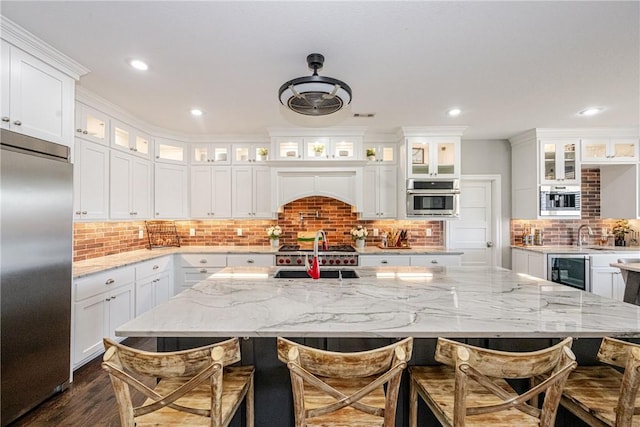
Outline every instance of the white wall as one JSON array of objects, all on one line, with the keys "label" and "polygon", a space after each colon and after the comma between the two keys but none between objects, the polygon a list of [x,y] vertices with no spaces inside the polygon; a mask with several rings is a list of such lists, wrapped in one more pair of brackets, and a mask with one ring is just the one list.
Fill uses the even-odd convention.
[{"label": "white wall", "polygon": [[462,139],[461,154],[461,170],[462,174],[476,175],[489,174],[501,175],[502,223],[502,259],[503,267],[511,268],[510,231],[511,207],[511,147],[508,140],[468,140]]}]

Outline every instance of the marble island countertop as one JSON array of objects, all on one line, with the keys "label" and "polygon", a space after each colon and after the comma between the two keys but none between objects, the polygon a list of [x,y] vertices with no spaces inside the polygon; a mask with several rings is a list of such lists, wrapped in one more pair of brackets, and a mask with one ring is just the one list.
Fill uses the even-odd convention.
[{"label": "marble island countertop", "polygon": [[440,336],[455,337],[600,337],[605,336],[640,337],[640,307],[624,303],[500,268],[470,267],[355,267],[361,278],[340,280],[334,279],[275,279],[276,267],[227,267],[206,280],[179,294],[164,303],[117,328],[116,336],[186,337],[273,337],[278,336],[301,337],[401,337],[432,338]]},{"label": "marble island countertop", "polygon": [[[73,267],[73,276],[76,278],[115,268],[118,268],[167,255],[186,253],[254,254],[275,254],[278,250],[269,246],[183,246],[180,247],[155,248],[151,250],[145,249],[132,251],[74,262]],[[463,252],[448,250],[442,247],[413,247],[409,249],[382,249],[372,245],[361,249],[357,249],[357,252],[364,255],[369,254],[402,254],[409,255],[432,254],[459,255]]]}]

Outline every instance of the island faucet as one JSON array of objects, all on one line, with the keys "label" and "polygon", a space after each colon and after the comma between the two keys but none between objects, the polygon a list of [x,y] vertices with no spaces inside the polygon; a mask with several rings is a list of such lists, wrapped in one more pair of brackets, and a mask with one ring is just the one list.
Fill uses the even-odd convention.
[{"label": "island faucet", "polygon": [[319,279],[320,275],[320,269],[318,256],[319,248],[319,239],[322,235],[323,239],[322,246],[323,244],[323,250],[328,250],[328,244],[326,234],[323,230],[318,230],[315,236],[313,249],[314,253],[312,263],[310,266],[309,263],[308,255],[305,261],[305,265],[307,273],[311,278],[315,280]]},{"label": "island faucet", "polygon": [[589,236],[593,236],[593,232],[590,226],[583,224],[578,229],[578,244],[577,242],[578,247],[582,247],[583,244],[586,243],[586,239],[583,240],[582,235],[582,231],[584,227],[588,230],[588,234]]}]

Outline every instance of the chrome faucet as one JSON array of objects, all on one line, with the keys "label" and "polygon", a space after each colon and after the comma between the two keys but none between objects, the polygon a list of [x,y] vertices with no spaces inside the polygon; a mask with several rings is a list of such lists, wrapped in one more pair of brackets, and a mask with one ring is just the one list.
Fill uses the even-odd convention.
[{"label": "chrome faucet", "polygon": [[318,256],[319,250],[319,240],[322,235],[324,241],[322,242],[323,250],[328,250],[328,245],[326,233],[322,230],[318,230],[315,236],[313,248],[314,253],[312,263],[311,265],[309,264],[308,255],[305,261],[305,265],[307,273],[311,278],[315,280],[319,279],[320,275],[320,269]]},{"label": "chrome faucet", "polygon": [[583,244],[587,242],[586,237],[584,240],[582,237],[582,231],[584,227],[588,230],[588,234],[589,236],[593,236],[593,232],[590,226],[583,224],[578,229],[578,244],[577,242],[578,247],[582,247]]}]

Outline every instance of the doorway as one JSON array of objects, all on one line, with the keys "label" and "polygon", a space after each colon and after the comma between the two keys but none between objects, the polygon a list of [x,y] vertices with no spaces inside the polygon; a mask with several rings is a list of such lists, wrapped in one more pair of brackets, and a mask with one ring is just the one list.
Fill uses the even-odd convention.
[{"label": "doorway", "polygon": [[460,219],[449,220],[446,224],[446,248],[463,252],[462,259],[462,266],[502,266],[501,243],[501,183],[499,175],[462,175],[460,182]]}]

